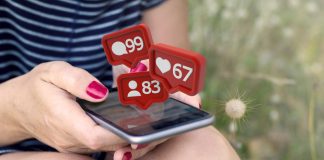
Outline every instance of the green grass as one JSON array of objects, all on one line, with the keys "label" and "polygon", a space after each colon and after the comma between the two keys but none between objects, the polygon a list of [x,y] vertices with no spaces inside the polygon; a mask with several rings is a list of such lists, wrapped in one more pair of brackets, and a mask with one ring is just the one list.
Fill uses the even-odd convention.
[{"label": "green grass", "polygon": [[[232,142],[242,159],[324,159],[324,153],[320,151],[324,146],[323,134],[324,136],[324,98],[323,86],[324,72],[324,17],[324,2],[320,0],[273,0],[269,1],[257,0],[206,0],[202,1],[190,0],[190,38],[193,45],[193,49],[203,54],[208,60],[206,81],[202,96],[204,108],[217,116],[216,127]],[[240,97],[248,104],[248,111],[244,119],[240,120],[238,130],[235,134],[229,132],[228,128],[231,121],[224,112],[224,105],[227,100]]]}]

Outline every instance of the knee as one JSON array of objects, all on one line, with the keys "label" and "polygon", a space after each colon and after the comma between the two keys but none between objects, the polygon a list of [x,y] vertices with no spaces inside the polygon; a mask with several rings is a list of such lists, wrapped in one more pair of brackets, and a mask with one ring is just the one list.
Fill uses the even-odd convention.
[{"label": "knee", "polygon": [[161,144],[154,150],[143,157],[142,159],[148,160],[151,159],[172,159],[176,160],[187,159],[213,160],[217,159],[220,160],[238,160],[239,158],[236,153],[232,147],[222,134],[213,127],[204,128],[189,132],[175,137],[170,139],[166,142]]},{"label": "knee", "polygon": [[233,160],[240,159],[231,145],[228,141],[216,128],[212,127],[207,127],[201,129],[184,134],[179,136],[177,142],[180,143],[187,143],[186,148],[191,150],[192,151],[194,150],[193,154],[205,155],[205,159],[216,159]]}]

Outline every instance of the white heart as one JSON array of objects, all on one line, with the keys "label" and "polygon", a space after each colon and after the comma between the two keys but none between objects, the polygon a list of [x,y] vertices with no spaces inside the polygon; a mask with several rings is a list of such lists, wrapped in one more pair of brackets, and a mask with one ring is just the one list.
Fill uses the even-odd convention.
[{"label": "white heart", "polygon": [[163,74],[167,72],[171,69],[171,65],[169,61],[166,59],[162,59],[161,57],[157,57],[159,58],[156,58],[156,64],[159,69]]}]

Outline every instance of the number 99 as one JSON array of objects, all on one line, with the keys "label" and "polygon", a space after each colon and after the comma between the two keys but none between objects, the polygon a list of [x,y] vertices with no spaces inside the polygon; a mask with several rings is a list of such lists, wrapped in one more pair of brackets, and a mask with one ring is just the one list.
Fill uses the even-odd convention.
[{"label": "number 99", "polygon": [[126,47],[128,48],[128,52],[131,53],[135,51],[136,48],[137,51],[141,51],[143,49],[144,45],[142,38],[140,36],[136,36],[136,37],[133,38],[135,39],[127,39],[125,42]]}]

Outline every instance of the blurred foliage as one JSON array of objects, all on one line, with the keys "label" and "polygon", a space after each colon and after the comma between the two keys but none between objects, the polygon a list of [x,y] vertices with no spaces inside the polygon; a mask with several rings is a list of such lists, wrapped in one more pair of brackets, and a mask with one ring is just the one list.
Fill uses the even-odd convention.
[{"label": "blurred foliage", "polygon": [[[203,100],[203,108],[215,114],[217,118],[215,125],[230,141],[240,155],[242,159],[324,159],[324,152],[320,152],[324,145],[324,141],[321,137],[324,133],[324,98],[323,86],[324,72],[324,17],[324,1],[320,0],[208,0],[200,1],[190,0],[190,37],[194,50],[204,54],[208,61],[205,89],[202,94]],[[229,131],[230,124],[234,122],[224,113],[224,103],[233,98],[241,98],[248,106],[246,117],[236,122],[238,126],[237,130]]]}]

